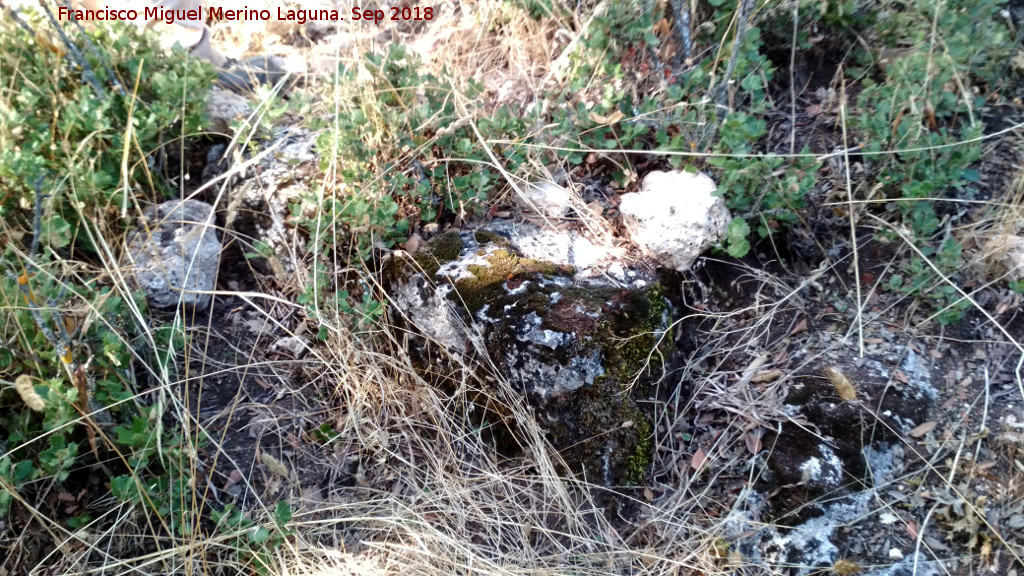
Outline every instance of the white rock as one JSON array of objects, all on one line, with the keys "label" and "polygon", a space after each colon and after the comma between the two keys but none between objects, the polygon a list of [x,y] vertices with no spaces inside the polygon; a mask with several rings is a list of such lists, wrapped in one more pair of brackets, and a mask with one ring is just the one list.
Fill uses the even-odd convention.
[{"label": "white rock", "polygon": [[681,171],[664,172],[656,171],[645,176],[640,192],[622,195],[619,207],[627,234],[641,249],[663,266],[681,271],[689,269],[695,259],[705,250],[722,239],[731,217],[722,198],[713,195],[717,185],[706,174]]},{"label": "white rock", "polygon": [[548,218],[562,218],[569,212],[571,195],[570,191],[552,182],[543,181],[529,184],[520,188],[522,195],[517,195],[517,200],[523,208],[536,212]]},{"label": "white rock", "polygon": [[893,548],[889,549],[888,554],[889,558],[895,560],[900,560],[904,558],[902,551],[898,548]]},{"label": "white rock", "polygon": [[144,220],[128,240],[127,256],[132,265],[132,272],[137,282],[146,292],[151,304],[160,308],[174,307],[182,303],[194,306],[201,311],[210,305],[211,295],[207,293],[214,289],[222,246],[215,233],[213,208],[208,204],[194,200],[175,200],[147,208],[144,213]]},{"label": "white rock", "polygon": [[626,276],[625,271],[622,265],[617,262],[613,262],[608,268],[608,274],[618,281],[624,281]]}]

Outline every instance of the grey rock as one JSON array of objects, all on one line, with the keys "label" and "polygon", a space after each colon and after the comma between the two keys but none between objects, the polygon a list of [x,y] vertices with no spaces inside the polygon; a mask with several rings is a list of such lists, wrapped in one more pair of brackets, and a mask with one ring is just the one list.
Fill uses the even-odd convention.
[{"label": "grey rock", "polygon": [[200,310],[207,308],[211,300],[210,292],[214,290],[222,247],[214,227],[213,208],[208,204],[194,200],[174,200],[147,208],[137,230],[129,237],[126,254],[131,263],[132,273],[137,283],[146,291],[149,301],[158,308],[169,308],[184,304],[191,305]]},{"label": "grey rock", "polygon": [[383,271],[394,306],[397,329],[421,335],[409,348],[418,367],[426,373],[451,372],[475,357],[493,365],[514,390],[527,398],[538,421],[573,472],[584,472],[589,480],[609,485],[623,484],[642,475],[649,460],[650,415],[640,408],[636,398],[661,371],[645,371],[645,361],[653,349],[671,360],[672,346],[658,337],[669,323],[669,306],[660,295],[656,282],[647,290],[630,290],[611,285],[583,285],[575,281],[571,267],[526,257],[511,240],[490,230],[442,234],[413,256],[397,252]]},{"label": "grey rock", "polygon": [[[303,129],[276,132],[268,147],[273,151],[263,159],[256,170],[251,170],[232,179],[227,202],[219,205],[218,210],[224,220],[226,235],[241,248],[250,263],[263,273],[281,276],[295,269],[290,247],[298,243],[292,236],[295,232],[288,222],[290,204],[311,191],[311,184],[319,174],[315,149],[318,133]],[[272,253],[256,245],[268,248]],[[223,169],[230,169],[226,164]]]},{"label": "grey rock", "polygon": [[520,187],[522,194],[515,196],[521,207],[529,211],[534,211],[548,218],[562,218],[567,214],[571,206],[571,191],[553,182],[541,181]]},{"label": "grey rock", "polygon": [[247,118],[253,114],[253,108],[245,97],[229,90],[214,86],[210,89],[207,99],[207,114],[210,121],[210,130],[226,134],[231,134],[231,123],[237,120]]}]

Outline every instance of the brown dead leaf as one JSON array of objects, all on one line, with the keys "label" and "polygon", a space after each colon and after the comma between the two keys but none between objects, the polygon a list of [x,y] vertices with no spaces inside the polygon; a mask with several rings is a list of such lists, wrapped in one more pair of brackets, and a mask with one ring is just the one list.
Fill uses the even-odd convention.
[{"label": "brown dead leaf", "polygon": [[790,337],[803,332],[807,331],[808,327],[808,323],[806,317],[799,322],[797,324],[791,331],[788,335]]},{"label": "brown dead leaf", "polygon": [[927,421],[917,426],[908,432],[909,435],[916,438],[920,438],[935,429],[937,425],[937,421]]},{"label": "brown dead leaf", "polygon": [[243,476],[239,470],[235,469],[230,473],[228,478],[225,482],[223,488],[225,491],[242,481]]},{"label": "brown dead leaf", "polygon": [[707,462],[708,458],[706,454],[702,449],[698,448],[694,454],[691,460],[691,466],[694,470],[698,470]]},{"label": "brown dead leaf", "polygon": [[745,440],[748,451],[753,455],[760,453],[762,449],[761,436],[761,430],[754,430],[746,433]]},{"label": "brown dead leaf", "polygon": [[644,496],[647,501],[653,501],[655,496],[653,492],[647,487],[645,487],[643,492]]},{"label": "brown dead leaf", "polygon": [[767,362],[768,358],[768,354],[762,354],[751,361],[751,362],[744,371],[745,374],[752,373],[760,368]]},{"label": "brown dead leaf", "polygon": [[893,373],[893,377],[898,381],[904,384],[909,383],[909,379],[907,375],[901,370],[895,370]]},{"label": "brown dead leaf", "polygon": [[916,523],[912,520],[907,522],[906,527],[908,534],[912,540],[916,540],[918,535]]}]

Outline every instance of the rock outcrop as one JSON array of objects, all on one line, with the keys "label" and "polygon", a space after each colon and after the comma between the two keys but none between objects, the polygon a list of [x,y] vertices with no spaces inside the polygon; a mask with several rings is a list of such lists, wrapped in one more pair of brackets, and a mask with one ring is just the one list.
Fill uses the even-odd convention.
[{"label": "rock outcrop", "polygon": [[190,305],[200,310],[207,308],[211,300],[210,293],[215,287],[222,246],[217,236],[214,224],[213,207],[197,200],[173,200],[146,209],[138,230],[129,237],[126,254],[131,263],[132,273],[139,285],[144,289],[151,304],[159,308],[170,308],[183,304]]},{"label": "rock outcrop", "polygon": [[573,472],[599,484],[620,485],[641,479],[650,461],[652,421],[636,401],[649,382],[661,375],[661,364],[649,370],[649,357],[671,356],[671,338],[661,338],[669,322],[669,307],[656,282],[639,289],[625,289],[610,285],[589,285],[576,282],[571,267],[525,257],[505,236],[489,231],[443,233],[413,257],[399,252],[384,270],[397,317],[422,336],[413,344],[412,353],[423,371],[445,372],[445,355],[430,352],[440,346],[448,355],[486,357],[506,381],[529,402],[538,421]]}]

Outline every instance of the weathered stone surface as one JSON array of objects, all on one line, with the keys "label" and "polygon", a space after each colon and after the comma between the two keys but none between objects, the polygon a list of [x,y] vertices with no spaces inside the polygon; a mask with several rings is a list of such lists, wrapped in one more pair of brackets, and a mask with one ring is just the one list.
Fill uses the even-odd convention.
[{"label": "weathered stone surface", "polygon": [[207,114],[210,121],[210,130],[226,134],[231,134],[231,122],[249,117],[253,112],[253,108],[245,97],[229,90],[211,86],[207,99]]},{"label": "weathered stone surface", "polygon": [[571,191],[553,182],[541,181],[527,184],[521,187],[522,194],[515,197],[522,207],[529,211],[534,211],[548,218],[562,218],[567,214],[571,206]]},{"label": "weathered stone surface", "polygon": [[564,230],[522,222],[515,222],[508,220],[493,220],[482,228],[482,232],[492,232],[508,239],[521,255],[531,259],[544,261],[572,269],[574,273],[573,280],[575,284],[629,286],[639,289],[655,281],[648,267],[634,267],[625,250],[613,243],[610,238],[595,239],[573,229]]},{"label": "weathered stone surface", "polygon": [[222,246],[215,232],[212,206],[196,200],[173,200],[146,209],[138,230],[129,237],[126,255],[132,265],[132,272],[139,285],[146,291],[149,300],[155,307],[168,308],[184,303],[202,310],[209,306],[211,295],[207,293],[214,289]]},{"label": "weathered stone surface", "polygon": [[663,172],[654,170],[645,177],[640,191],[622,195],[619,207],[626,232],[639,247],[663,266],[680,271],[686,271],[701,253],[723,237],[731,218],[722,198],[713,195],[717,185],[706,174],[681,171]]},{"label": "weathered stone surface", "polygon": [[[234,243],[240,248],[248,263],[263,273],[282,276],[294,269],[291,247],[299,243],[293,236],[295,230],[288,223],[290,204],[311,191],[311,182],[319,175],[318,160],[315,150],[318,133],[303,129],[276,132],[272,141],[266,145],[270,152],[263,158],[256,168],[234,177],[228,189],[227,201],[218,204],[218,215],[223,218],[226,238],[225,243]],[[229,162],[221,161],[223,148],[214,148],[208,158],[208,170],[204,171],[204,179],[213,178],[232,168]]]},{"label": "weathered stone surface", "polygon": [[[880,498],[905,471],[904,437],[925,420],[938,395],[929,361],[907,348],[898,367],[904,381],[892,384],[896,367],[869,358],[860,365],[840,361],[832,368],[854,377],[863,401],[843,401],[827,378],[808,379],[797,376],[786,400],[785,411],[788,420],[762,436],[762,451],[753,457],[752,481],[741,497],[747,504],[733,509],[724,521],[725,535],[751,563],[800,576],[820,574],[845,556],[848,528],[879,512]],[[910,574],[916,568],[912,555],[885,571],[872,574]],[[918,573],[931,575],[940,573],[922,561]],[[836,355],[855,357],[852,349]]]},{"label": "weathered stone surface", "polygon": [[642,370],[650,352],[660,344],[658,335],[668,324],[668,307],[655,283],[642,291],[605,286],[580,286],[573,282],[573,269],[525,257],[504,237],[489,231],[442,234],[413,258],[400,252],[384,270],[397,311],[425,338],[411,350],[424,370],[437,370],[439,354],[431,354],[431,346],[440,346],[449,353],[487,357],[513,387],[528,397],[538,420],[573,472],[583,472],[590,481],[612,485],[640,479],[650,460],[650,418],[638,405],[635,398],[652,376]]}]

